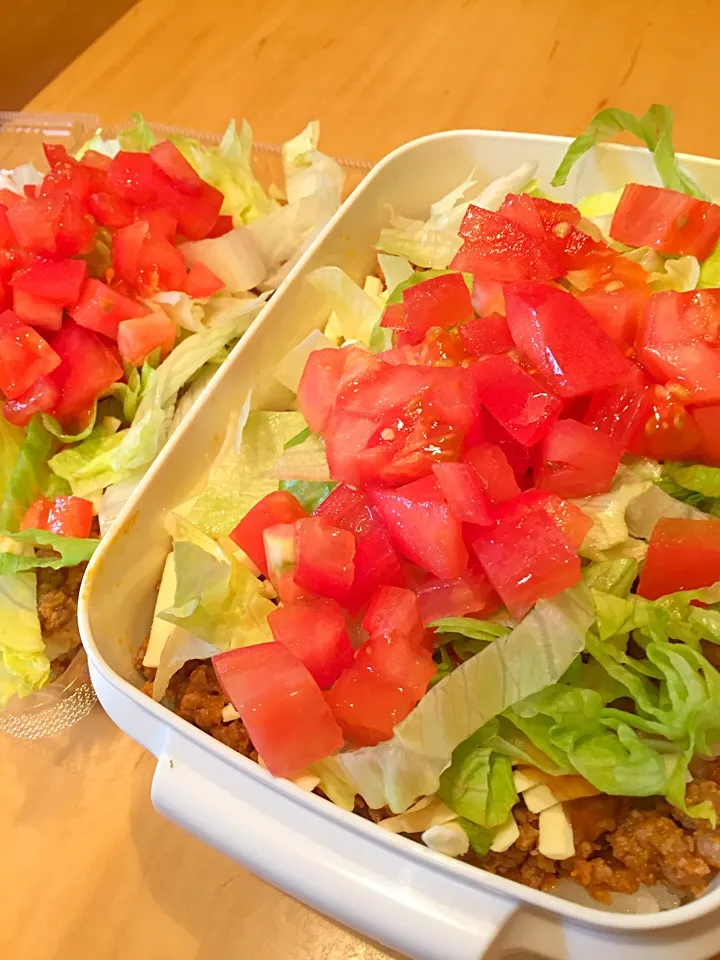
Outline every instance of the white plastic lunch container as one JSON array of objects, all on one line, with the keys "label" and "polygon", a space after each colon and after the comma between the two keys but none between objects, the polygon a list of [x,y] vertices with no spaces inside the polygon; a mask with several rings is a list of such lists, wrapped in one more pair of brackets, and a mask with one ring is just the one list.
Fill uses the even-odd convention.
[{"label": "white plastic lunch container", "polygon": [[[564,138],[486,131],[456,131],[424,137],[399,148],[377,165],[324,230],[242,339],[193,414],[171,440],[91,561],[81,592],[80,627],[98,697],[113,721],[158,758],[152,789],[153,804],[162,813],[277,886],[327,914],[415,960],[469,960],[534,957],[556,960],[606,960],[609,951],[626,960],[708,960],[720,947],[720,885],[695,902],[659,914],[627,915],[574,904],[439,855],[408,839],[386,833],[373,824],[270,774],[143,695],[132,658],[148,633],[161,569],[170,543],[162,522],[165,511],[193,496],[200,489],[223,439],[228,419],[253,387],[253,405],[259,407],[276,361],[327,317],[305,277],[320,265],[338,264],[359,282],[374,266],[373,246],[388,217],[388,204],[403,216],[427,218],[429,205],[476,170],[477,180],[489,182],[529,160],[539,160],[538,178],[548,182],[569,141]],[[590,154],[577,166],[563,194],[566,199],[619,187],[629,180],[658,182],[649,153],[633,148],[609,145]],[[720,161],[688,157],[683,162],[711,196],[720,196]]]}]

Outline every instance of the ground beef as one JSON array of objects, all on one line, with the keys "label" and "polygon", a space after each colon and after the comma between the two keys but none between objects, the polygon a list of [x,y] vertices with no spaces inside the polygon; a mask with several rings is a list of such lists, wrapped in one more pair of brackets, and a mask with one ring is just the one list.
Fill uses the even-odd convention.
[{"label": "ground beef", "polygon": [[37,609],[43,638],[49,656],[52,662],[52,678],[56,677],[65,670],[80,645],[80,639],[77,621],[77,604],[79,591],[86,564],[56,570],[49,568],[37,568]]}]

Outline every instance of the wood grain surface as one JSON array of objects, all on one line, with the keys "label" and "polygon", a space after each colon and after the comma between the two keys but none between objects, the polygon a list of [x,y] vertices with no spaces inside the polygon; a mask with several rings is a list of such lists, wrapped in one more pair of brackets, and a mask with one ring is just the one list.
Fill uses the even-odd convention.
[{"label": "wood grain surface", "polygon": [[[597,109],[610,104],[637,111],[656,101],[671,103],[676,112],[676,145],[686,151],[720,156],[720,126],[714,118],[720,3],[703,0],[684,5],[674,0],[508,0],[502,4],[480,0],[275,0],[265,3],[240,0],[142,0],[27,105],[32,110],[95,112],[108,122],[124,121],[131,110],[140,110],[150,119],[219,131],[230,116],[247,116],[260,140],[280,142],[314,117],[322,120],[324,148],[338,155],[376,160],[399,143],[429,132],[457,127],[485,127],[571,134],[579,131]],[[0,737],[0,957],[24,960],[378,960],[389,955],[283,895],[159,817],[151,808],[149,790],[155,760],[120,733],[99,710],[55,741],[31,744]]]}]

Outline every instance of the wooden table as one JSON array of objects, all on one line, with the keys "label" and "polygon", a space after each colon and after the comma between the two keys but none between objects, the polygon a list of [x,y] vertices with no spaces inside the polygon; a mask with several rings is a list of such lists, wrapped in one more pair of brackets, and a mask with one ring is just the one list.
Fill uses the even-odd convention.
[{"label": "wooden table", "polygon": [[[717,80],[716,36],[720,27],[720,3],[696,0],[687,18],[676,0],[505,0],[504,4],[474,0],[360,0],[202,0],[142,0],[27,106],[34,111],[93,111],[109,122],[126,120],[130,110],[140,110],[150,119],[220,131],[230,116],[248,116],[259,139],[280,142],[314,116],[322,121],[324,148],[339,155],[375,160],[402,141],[433,131],[462,126],[577,133],[595,111],[608,103],[637,111],[656,101],[671,103],[677,114],[676,145],[683,150],[720,156],[720,132],[711,103]],[[0,956],[15,960],[304,960],[378,960],[389,955],[272,889],[156,815],[148,797],[154,760],[119,732],[98,708],[90,717],[55,741],[32,744],[0,738]]]}]

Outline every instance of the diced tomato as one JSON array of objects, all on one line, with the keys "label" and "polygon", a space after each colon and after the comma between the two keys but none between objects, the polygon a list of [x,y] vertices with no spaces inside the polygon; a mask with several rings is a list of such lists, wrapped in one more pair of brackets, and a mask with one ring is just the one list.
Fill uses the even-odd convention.
[{"label": "diced tomato", "polygon": [[551,232],[553,227],[565,223],[575,227],[579,224],[581,217],[580,209],[569,203],[563,203],[540,197],[533,197],[532,201],[539,215],[544,227]]},{"label": "diced tomato", "polygon": [[97,151],[91,150],[86,150],[79,162],[90,170],[91,184],[91,189],[96,189],[105,183],[107,171],[109,168],[112,158]]},{"label": "diced tomato", "polygon": [[14,246],[16,242],[15,236],[10,225],[7,214],[7,206],[0,202],[0,249],[8,249]]},{"label": "diced tomato", "polygon": [[95,246],[95,223],[93,219],[86,211],[83,199],[71,193],[65,193],[62,198],[62,205],[55,221],[56,227],[56,255],[61,258],[69,258],[81,254],[88,254]]},{"label": "diced tomato", "polygon": [[320,516],[301,518],[295,525],[295,566],[293,578],[298,585],[319,595],[343,602],[350,592],[354,577],[355,537],[350,531],[333,525]]},{"label": "diced tomato", "polygon": [[52,337],[52,347],[62,361],[52,375],[52,381],[61,394],[54,415],[62,421],[76,419],[85,414],[99,394],[108,389],[111,384],[121,379],[123,374],[122,366],[109,348],[92,332],[70,321],[66,321],[62,329]]},{"label": "diced tomato", "polygon": [[559,420],[551,427],[542,444],[542,463],[537,473],[536,486],[566,498],[576,498],[600,494],[609,490],[623,452],[623,447],[609,437],[577,421],[568,418]]},{"label": "diced tomato", "polygon": [[47,530],[48,517],[51,506],[51,501],[45,497],[40,497],[31,504],[24,514],[18,527],[22,531],[30,529],[37,530]]},{"label": "diced tomato", "polygon": [[469,290],[460,272],[439,275],[407,288],[403,292],[403,313],[405,324],[403,328],[410,336],[410,343],[420,343],[429,329],[436,326],[449,329],[472,318],[473,312]]},{"label": "diced tomato", "polygon": [[405,557],[441,579],[452,579],[463,574],[467,566],[468,556],[462,537],[461,524],[454,516],[447,505],[435,502],[420,502],[412,500],[402,494],[402,490],[391,490],[372,488],[368,492],[397,550]]},{"label": "diced tomato", "polygon": [[85,499],[72,496],[57,497],[51,504],[47,519],[47,529],[56,534],[63,537],[86,538],[90,536],[94,511],[92,503]]},{"label": "diced tomato", "polygon": [[302,373],[297,395],[298,406],[313,432],[318,434],[324,431],[330,418],[335,402],[340,381],[344,370],[347,357],[344,349],[328,348],[312,352],[308,358]]},{"label": "diced tomato", "polygon": [[432,327],[426,334],[421,343],[413,346],[409,345],[399,346],[383,352],[377,355],[383,362],[394,365],[405,364],[427,366],[450,366],[465,365],[472,355],[456,334],[438,327]]},{"label": "diced tomato", "polygon": [[685,398],[706,403],[720,400],[720,298],[715,291],[691,291],[687,293],[666,291],[652,295],[648,302],[638,332],[637,351],[639,359],[655,378],[662,382],[674,380],[685,389]]},{"label": "diced tomato", "polygon": [[183,288],[185,293],[192,298],[202,298],[209,297],[223,289],[225,285],[210,269],[200,262],[196,262],[190,266]]},{"label": "diced tomato", "polygon": [[15,274],[11,282],[15,290],[21,290],[38,298],[69,308],[77,304],[86,274],[86,264],[83,260],[73,259],[54,261],[38,259],[24,269]]},{"label": "diced tomato", "polygon": [[91,193],[87,202],[89,211],[101,225],[113,230],[119,229],[130,225],[134,221],[133,205],[128,201],[116,195],[105,192]]},{"label": "diced tomato", "polygon": [[134,221],[147,222],[149,229],[148,238],[156,237],[163,238],[171,242],[175,241],[177,233],[177,219],[163,206],[154,203],[136,206],[133,212]]},{"label": "diced tomato", "polygon": [[159,348],[161,359],[168,355],[175,345],[177,327],[173,320],[162,311],[153,311],[147,315],[120,321],[117,330],[118,347],[123,360],[135,366],[140,366],[148,355]]},{"label": "diced tomato", "polygon": [[112,339],[118,339],[118,325],[123,321],[146,316],[150,313],[149,308],[129,297],[123,295],[97,279],[89,278],[84,285],[79,302],[70,312],[76,323]]},{"label": "diced tomato", "polygon": [[665,188],[630,183],[625,186],[622,196],[613,216],[610,232],[612,238],[632,247],[648,246],[665,254],[674,255],[692,255],[702,261],[707,258],[720,238],[720,208],[715,204],[693,198],[687,194]]},{"label": "diced tomato", "polygon": [[7,400],[3,407],[3,415],[7,421],[17,426],[25,427],[35,413],[52,413],[56,406],[59,398],[59,391],[53,382],[49,377],[40,377],[31,385],[27,391],[13,400]]},{"label": "diced tomato", "polygon": [[208,238],[215,238],[224,235],[232,230],[234,226],[232,216],[226,215],[222,215],[217,217],[215,224],[207,235]]},{"label": "diced tomato", "polygon": [[562,405],[559,399],[525,371],[507,355],[484,359],[472,368],[481,401],[492,415],[517,441],[525,446],[531,446],[541,439],[560,412]]},{"label": "diced tomato", "polygon": [[499,314],[491,314],[485,317],[477,317],[459,327],[458,334],[460,339],[472,353],[480,357],[505,353],[514,348],[514,343],[511,336],[506,317]]},{"label": "diced tomato", "polygon": [[379,586],[373,594],[362,622],[362,626],[372,638],[382,637],[389,638],[396,635],[402,635],[414,646],[418,646],[422,640],[424,631],[421,621],[417,595],[412,591],[398,586]]},{"label": "diced tomato", "polygon": [[275,491],[268,494],[252,507],[245,516],[229,534],[230,538],[243,550],[264,575],[268,577],[268,570],[263,535],[266,528],[279,524],[292,524],[296,521],[307,516],[305,511],[297,499],[287,491]]},{"label": "diced tomato", "polygon": [[[508,432],[488,410],[484,409],[481,413],[481,428],[478,437],[474,440],[472,445],[483,442],[488,442],[500,448],[511,467],[517,482],[522,486],[526,475],[531,466],[533,451],[533,447],[524,446]],[[561,403],[558,398],[557,403]]]},{"label": "diced tomato", "polygon": [[502,316],[505,315],[504,297],[502,284],[496,281],[475,278],[471,295],[471,300],[475,313],[480,317],[488,317],[496,313]]},{"label": "diced tomato", "polygon": [[112,254],[113,268],[118,276],[143,296],[152,296],[160,290],[182,290],[187,276],[187,271],[184,259],[181,253],[156,224],[154,229],[149,220],[139,220],[134,223],[118,231],[113,238]]},{"label": "diced tomato", "polygon": [[272,642],[234,649],[211,658],[218,678],[228,698],[240,715],[253,744],[270,772],[276,776],[292,776],[312,762],[325,758],[343,745],[343,735],[318,686],[307,669],[282,643]]},{"label": "diced tomato", "polygon": [[612,282],[608,284],[612,289],[608,290],[604,288],[596,289],[592,288],[578,293],[577,298],[610,338],[626,353],[634,344],[636,333],[645,305],[652,292],[648,285],[644,288],[615,288]]},{"label": "diced tomato", "polygon": [[52,144],[44,143],[43,149],[50,168],[50,173],[44,177],[40,190],[44,196],[62,191],[72,193],[80,199],[84,199],[90,189],[91,177],[90,167],[81,163],[69,155],[65,146],[61,144]]},{"label": "diced tomato", "polygon": [[486,494],[491,503],[497,504],[514,497],[520,492],[513,470],[504,452],[499,446],[489,443],[485,443],[474,446],[466,452],[465,457],[466,462],[471,464],[483,482]]},{"label": "diced tomato", "polygon": [[0,390],[4,393],[7,400],[16,400],[28,391],[37,379],[51,373],[60,363],[61,359],[49,343],[31,327],[25,324],[10,310],[6,310],[0,316]]},{"label": "diced tomato", "polygon": [[519,494],[516,499],[499,507],[496,512],[498,519],[509,516],[517,517],[520,513],[541,510],[560,528],[570,543],[578,551],[593,524],[593,520],[576,505],[548,491],[533,489],[528,489]]},{"label": "diced tomato", "polygon": [[491,501],[487,493],[486,485],[474,468],[471,463],[440,463],[433,467],[434,473],[452,512],[458,520],[483,526],[492,524]]},{"label": "diced tomato", "polygon": [[535,282],[509,284],[505,289],[508,324],[516,345],[535,365],[543,378],[561,397],[574,397],[616,384],[630,375],[631,367],[616,345],[598,325],[578,300],[569,293],[549,285]]},{"label": "diced tomato", "polygon": [[638,456],[645,456],[657,460],[692,460],[700,457],[703,437],[696,421],[693,411],[689,410],[662,387],[656,386],[649,388],[650,411],[647,421],[632,443],[631,452]]},{"label": "diced tomato", "polygon": [[391,686],[401,689],[410,695],[413,707],[424,696],[430,681],[437,671],[431,652],[412,643],[404,633],[372,635],[356,652],[356,669],[364,667],[370,670]]},{"label": "diced tomato", "polygon": [[158,168],[149,154],[137,152],[119,151],[112,160],[107,171],[107,187],[108,191],[134,204],[145,204],[156,199],[158,192],[158,185],[161,179]]},{"label": "diced tomato", "polygon": [[354,652],[347,633],[344,611],[336,601],[323,598],[292,606],[278,607],[268,615],[268,623],[276,641],[283,643],[304,665],[321,689],[327,689],[335,682],[343,671],[353,663]]},{"label": "diced tomato", "polygon": [[198,195],[202,193],[203,181],[175,145],[169,141],[165,140],[155,144],[150,149],[149,154],[152,160],[165,175],[170,179],[174,186],[182,192],[192,195]]},{"label": "diced tomato", "polygon": [[347,609],[354,614],[365,605],[377,587],[384,585],[395,585],[401,582],[401,571],[400,562],[387,534],[370,504],[362,492],[345,484],[339,484],[316,509],[315,515],[323,517],[336,526],[352,532],[355,538],[354,575],[352,587],[344,603]]},{"label": "diced tomato", "polygon": [[683,590],[691,590],[711,585],[720,579],[720,519],[694,520],[660,518],[653,529],[637,592],[641,596],[654,600],[668,593]]},{"label": "diced tomato", "polygon": [[626,451],[632,446],[642,431],[651,411],[651,403],[648,383],[639,368],[635,367],[632,376],[627,382],[603,389],[594,394],[583,419],[584,423],[615,441]]},{"label": "diced tomato", "polygon": [[449,617],[463,617],[469,614],[480,614],[488,616],[497,611],[502,604],[498,596],[481,567],[475,562],[476,566],[470,569],[460,577],[451,580],[427,579],[418,590],[417,595],[422,624],[428,625],[438,619]]},{"label": "diced tomato", "polygon": [[22,290],[15,289],[13,295],[13,311],[20,320],[30,325],[56,331],[62,327],[63,306],[33,295]]},{"label": "diced tomato", "polygon": [[564,533],[545,511],[540,509],[533,511],[517,510],[514,514],[509,512],[492,527],[483,532],[474,543],[473,547],[491,583],[514,618],[520,620],[537,600],[554,596],[578,582],[581,578],[580,559]]},{"label": "diced tomato", "polygon": [[395,725],[405,718],[414,705],[412,691],[388,682],[371,668],[355,661],[352,667],[345,671],[325,697],[333,716],[339,725],[346,739],[355,746],[372,746],[392,736]]},{"label": "diced tomato", "polygon": [[401,302],[386,306],[383,312],[380,322],[380,326],[386,328],[401,331],[407,331],[409,326],[407,319],[405,316],[404,306]]},{"label": "diced tomato", "polygon": [[133,285],[138,276],[140,268],[140,256],[143,245],[149,233],[149,224],[145,221],[136,221],[126,227],[119,229],[113,238],[112,245],[112,259],[113,269],[116,275],[130,285]]},{"label": "diced tomato", "polygon": [[450,263],[450,269],[471,272],[476,279],[506,282],[530,279],[550,280],[563,275],[563,270],[550,248],[543,240],[529,234],[515,223],[500,214],[470,205],[463,219],[459,232],[466,242]]},{"label": "diced tomato", "polygon": [[56,229],[51,212],[49,201],[45,198],[34,200],[28,199],[7,208],[7,218],[19,246],[30,252],[44,256],[52,256],[57,252]]},{"label": "diced tomato", "polygon": [[694,419],[700,432],[701,459],[704,463],[714,466],[720,466],[720,404],[696,408],[693,412]]},{"label": "diced tomato", "polygon": [[530,235],[544,240],[546,235],[545,226],[533,199],[528,194],[508,194],[498,212],[515,223],[523,230]]},{"label": "diced tomato", "polygon": [[403,495],[409,499],[420,502],[437,502],[446,504],[447,500],[434,474],[403,485],[402,490]]}]

